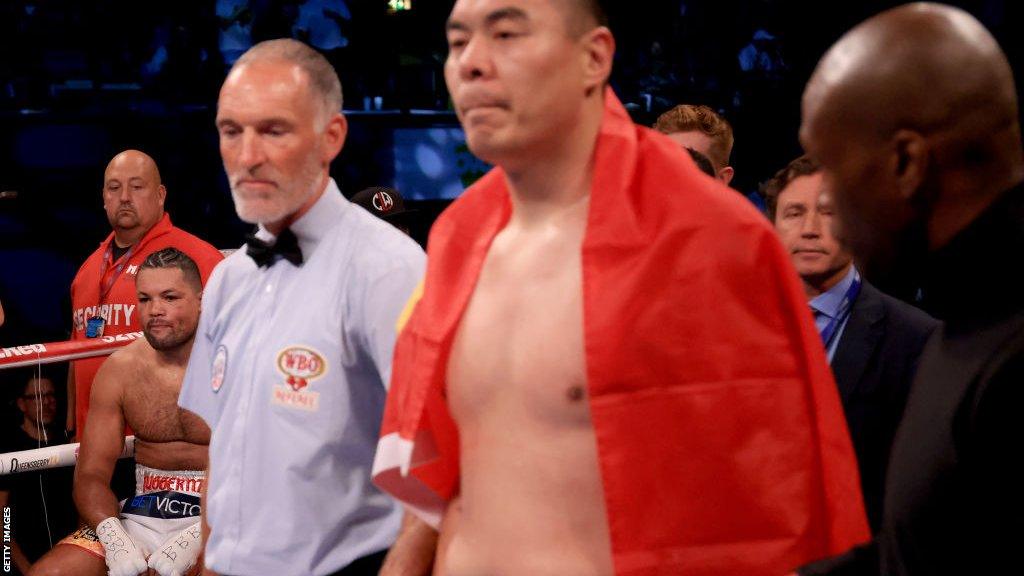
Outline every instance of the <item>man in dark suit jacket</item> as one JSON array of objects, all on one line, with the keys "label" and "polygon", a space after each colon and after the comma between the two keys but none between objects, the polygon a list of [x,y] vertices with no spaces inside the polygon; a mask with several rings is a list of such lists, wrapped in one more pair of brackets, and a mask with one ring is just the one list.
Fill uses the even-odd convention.
[{"label": "man in dark suit jacket", "polygon": [[837,383],[858,461],[863,495],[871,529],[876,532],[880,525],[886,469],[892,442],[903,411],[920,354],[928,338],[938,323],[920,310],[884,294],[862,279],[853,264],[851,254],[831,233],[832,206],[828,195],[824,193],[820,165],[806,157],[800,157],[781,170],[763,186],[770,217],[802,280]]}]

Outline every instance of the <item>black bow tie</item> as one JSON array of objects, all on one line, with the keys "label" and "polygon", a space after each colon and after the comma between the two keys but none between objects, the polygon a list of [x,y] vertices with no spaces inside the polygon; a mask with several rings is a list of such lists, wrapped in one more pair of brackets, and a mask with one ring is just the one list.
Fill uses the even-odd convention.
[{"label": "black bow tie", "polygon": [[296,266],[301,266],[303,262],[303,256],[296,237],[290,229],[285,229],[277,238],[275,243],[271,245],[251,234],[246,237],[246,252],[254,261],[258,267],[268,267],[273,264],[277,256],[284,258]]}]

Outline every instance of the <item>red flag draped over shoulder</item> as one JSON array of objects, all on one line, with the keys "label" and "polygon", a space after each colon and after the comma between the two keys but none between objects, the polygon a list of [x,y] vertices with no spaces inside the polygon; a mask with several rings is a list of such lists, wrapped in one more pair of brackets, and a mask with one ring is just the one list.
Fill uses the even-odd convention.
[{"label": "red flag draped over shoulder", "polygon": [[[671,140],[633,124],[610,89],[595,154],[590,210],[582,252],[586,370],[616,574],[780,575],[806,562],[843,551],[868,538],[855,461],[839,399],[799,281],[767,221],[739,194],[704,176]],[[507,223],[511,209],[504,173],[496,168],[472,187],[439,218],[431,234],[423,294],[396,344],[392,380],[374,472],[374,481],[435,527],[459,486],[459,439],[445,400],[445,371],[452,340],[493,238]]]}]

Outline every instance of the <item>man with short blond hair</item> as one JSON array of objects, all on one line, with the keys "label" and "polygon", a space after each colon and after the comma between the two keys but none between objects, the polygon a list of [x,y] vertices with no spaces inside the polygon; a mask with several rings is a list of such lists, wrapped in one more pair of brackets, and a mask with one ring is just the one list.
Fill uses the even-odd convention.
[{"label": "man with short blond hair", "polygon": [[699,152],[710,159],[715,170],[715,176],[728,185],[734,176],[734,170],[729,164],[734,141],[733,132],[731,124],[707,105],[680,104],[659,116],[654,125],[654,129],[668,136],[683,147]]}]

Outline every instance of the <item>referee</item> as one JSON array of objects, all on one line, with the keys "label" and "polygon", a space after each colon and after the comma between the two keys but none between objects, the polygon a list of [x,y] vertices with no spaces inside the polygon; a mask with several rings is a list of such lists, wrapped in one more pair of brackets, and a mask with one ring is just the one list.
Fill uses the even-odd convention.
[{"label": "referee", "polygon": [[396,320],[424,271],[425,256],[416,242],[344,199],[328,168],[343,146],[348,125],[341,112],[341,88],[336,72],[320,54],[298,41],[283,39],[260,43],[241,56],[229,73],[220,92],[216,122],[223,160],[238,216],[259,227],[244,249],[234,253],[216,269],[205,290],[200,324],[178,403],[205,419],[212,431],[208,487],[204,511],[210,531],[206,547],[205,565],[222,575],[375,575],[398,531],[402,512],[397,504],[370,484],[370,475],[390,371]]}]

